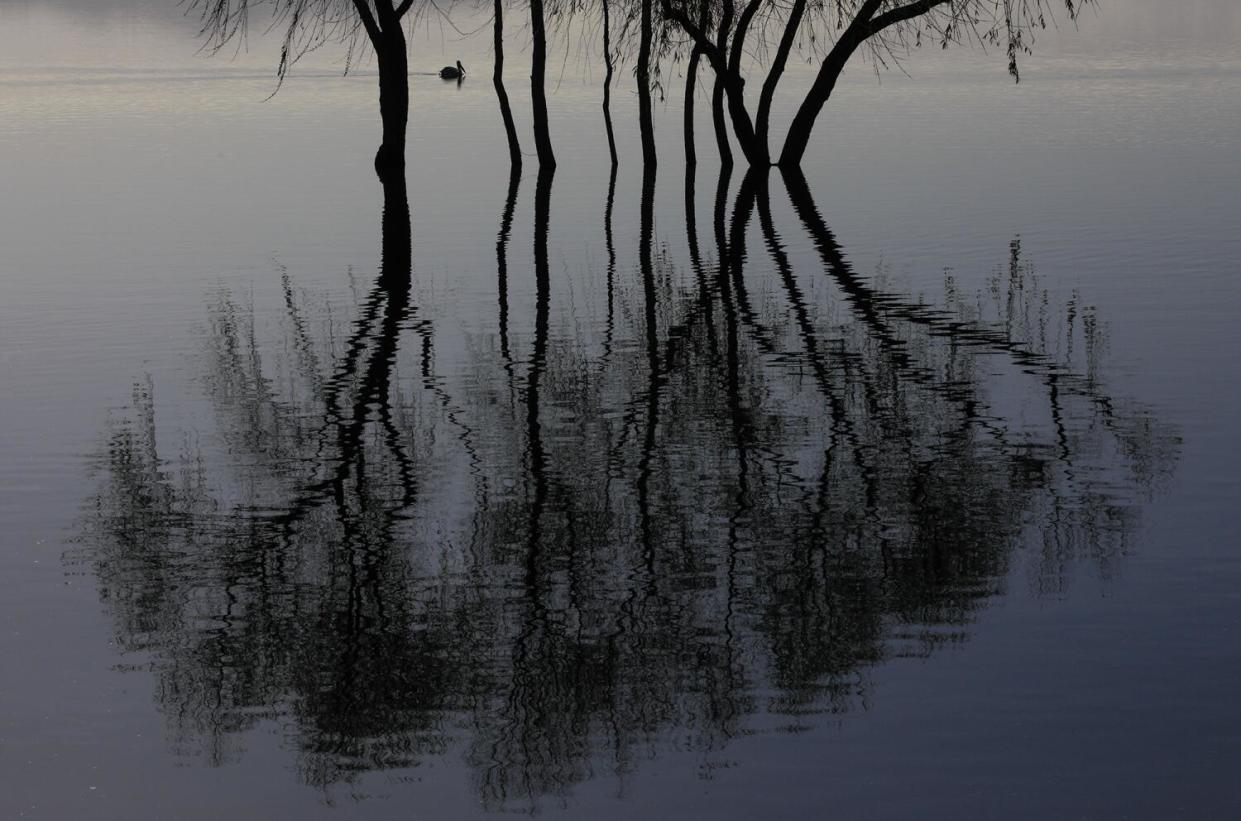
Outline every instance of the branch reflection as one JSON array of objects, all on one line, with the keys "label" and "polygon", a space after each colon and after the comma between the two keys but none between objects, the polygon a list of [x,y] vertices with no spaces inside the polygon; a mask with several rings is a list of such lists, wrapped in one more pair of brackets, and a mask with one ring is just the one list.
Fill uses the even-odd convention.
[{"label": "branch reflection", "polygon": [[130,409],[109,422],[84,541],[123,648],[149,657],[158,699],[179,747],[204,750],[216,762],[241,753],[245,730],[275,721],[295,744],[303,780],[322,786],[452,753],[467,762],[488,807],[537,802],[603,772],[623,773],[670,743],[718,751],[761,713],[779,714],[786,729],[852,707],[875,664],[967,639],[971,624],[1027,560],[1038,593],[1060,595],[1081,564],[1109,576],[1130,547],[1140,503],[1179,456],[1177,434],[1135,402],[1107,394],[1097,350],[1105,343],[1097,312],[1074,301],[1054,308],[1015,243],[985,295],[961,294],[949,279],[941,306],[907,298],[854,271],[800,176],[784,177],[788,202],[819,263],[807,270],[775,217],[781,203],[766,174],[745,176],[731,203],[728,172],[715,185],[710,232],[698,231],[693,169],[684,183],[688,265],[682,268],[654,230],[655,173],[643,178],[635,288],[622,288],[612,230],[615,176],[607,192],[607,316],[602,353],[553,315],[561,290],[549,263],[553,171],[540,173],[534,190],[534,333],[524,338],[511,298],[508,258],[519,178],[509,180],[497,239],[498,355],[474,345],[462,373],[438,373],[435,324],[415,302],[409,204],[403,180],[385,182],[381,271],[346,329],[285,274],[280,340],[265,343],[254,314],[223,288],[212,298],[203,373],[215,434],[184,438],[171,459],[150,381],[137,385]]}]

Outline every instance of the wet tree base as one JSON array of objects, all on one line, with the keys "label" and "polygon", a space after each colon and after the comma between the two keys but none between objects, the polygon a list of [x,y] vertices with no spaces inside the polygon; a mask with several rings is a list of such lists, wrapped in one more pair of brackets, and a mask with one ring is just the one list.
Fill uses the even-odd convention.
[{"label": "wet tree base", "polygon": [[381,145],[377,151],[374,160],[374,167],[377,174],[382,180],[394,175],[403,174],[405,169],[404,149],[386,145]]}]

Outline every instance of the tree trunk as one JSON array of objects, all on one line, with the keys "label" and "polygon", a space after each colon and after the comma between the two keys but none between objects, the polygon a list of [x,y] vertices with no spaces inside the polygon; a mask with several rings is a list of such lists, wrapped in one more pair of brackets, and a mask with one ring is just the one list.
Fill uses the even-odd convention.
[{"label": "tree trunk", "polygon": [[508,187],[496,244],[498,308],[498,325],[500,349],[511,384],[513,376],[513,362],[509,340],[508,325],[509,306],[508,301],[508,279],[507,252],[521,177],[519,166],[511,166]]},{"label": "tree trunk", "polygon": [[[728,136],[727,123],[725,115],[726,89],[718,65],[715,70],[712,99],[712,116],[717,146],[721,162],[721,170],[730,170],[733,164],[733,156]],[[732,0],[723,0],[716,40],[716,47],[719,54],[724,54],[727,46],[727,39],[733,18],[734,8]]]},{"label": "tree trunk", "polygon": [[643,169],[640,204],[639,247],[639,267],[642,273],[645,293],[646,325],[646,333],[648,341],[648,356],[658,357],[655,303],[654,240],[654,202],[657,176],[656,167],[652,165],[645,165]]},{"label": "tree trunk", "polygon": [[871,18],[879,5],[877,0],[868,0],[851,23],[843,32],[821,65],[814,81],[793,119],[778,163],[781,168],[798,168],[806,149],[817,117],[832,93],[843,69],[856,50],[873,32]]},{"label": "tree trunk", "polygon": [[778,164],[782,168],[795,168],[799,167],[809,142],[817,117],[832,93],[844,66],[844,61],[834,61],[829,58],[820,68],[819,73],[791,122],[789,130]]},{"label": "tree trunk", "polygon": [[636,68],[639,102],[639,122],[644,166],[653,168],[657,165],[657,159],[653,122],[652,101],[650,79],[650,66],[653,32],[652,7],[654,0],[641,0],[640,38]]},{"label": "tree trunk", "polygon": [[699,47],[694,47],[688,60],[684,105],[683,122],[685,149],[685,161],[687,166],[691,167],[696,165],[696,151],[694,129],[694,113],[696,82],[701,51]]},{"label": "tree trunk", "polygon": [[382,180],[391,175],[405,175],[405,151],[409,106],[408,59],[404,34],[399,24],[384,33],[375,46],[379,70],[380,104],[382,127],[382,142],[375,159],[375,168]]},{"label": "tree trunk", "polygon": [[750,0],[740,14],[729,52],[726,77],[729,107],[735,133],[750,166],[770,166],[769,146],[756,140],[753,123],[745,106],[744,93],[744,79],[741,73],[741,61],[748,29],[763,0]]},{"label": "tree trunk", "polygon": [[714,82],[712,97],[712,116],[716,141],[722,168],[729,169],[733,166],[733,156],[728,136],[727,123],[725,112],[725,90],[722,79],[717,75]]},{"label": "tree trunk", "polygon": [[704,320],[713,360],[715,355],[716,333],[714,322],[713,289],[703,265],[697,227],[696,166],[687,165],[685,169],[684,197],[685,227],[691,269],[698,286],[698,300],[697,309]]},{"label": "tree trunk", "polygon": [[713,203],[712,222],[718,264],[717,279],[717,285],[723,295],[727,295],[728,283],[727,271],[728,249],[726,223],[727,195],[733,168],[729,165],[722,169],[718,179]]},{"label": "tree trunk", "polygon": [[410,210],[404,173],[387,175],[383,180],[384,202],[382,217],[382,265],[380,284],[387,289],[403,288],[408,300],[408,290],[411,285],[412,257],[412,240]]},{"label": "tree trunk", "polygon": [[765,151],[755,154],[753,124],[744,103],[744,81],[739,72],[740,53],[744,45],[745,30],[757,9],[760,0],[751,0],[744,11],[730,50],[728,40],[734,14],[734,0],[723,0],[714,53],[708,55],[716,76],[716,86],[713,98],[713,115],[716,119],[716,134],[722,161],[726,166],[731,166],[731,151],[726,146],[726,132],[722,125],[723,104],[725,100],[735,135],[744,155],[751,164],[769,164]]},{"label": "tree trunk", "polygon": [[606,284],[607,314],[605,330],[605,338],[601,366],[605,367],[612,354],[615,332],[615,278],[617,266],[617,257],[614,240],[613,219],[617,173],[617,165],[615,161],[611,167],[604,216],[604,224],[605,246],[608,259],[606,273]]},{"label": "tree trunk", "polygon": [[538,579],[538,568],[542,537],[541,520],[549,495],[548,461],[542,438],[541,412],[539,395],[542,378],[546,370],[549,339],[550,276],[548,248],[551,190],[555,171],[554,164],[540,167],[536,181],[534,219],[534,261],[536,285],[534,340],[526,386],[527,453],[533,493],[529,502],[528,551],[526,562],[526,586],[533,590]]},{"label": "tree trunk", "polygon": [[776,89],[786,66],[788,57],[795,42],[797,33],[805,12],[807,0],[794,0],[791,10],[766,79],[762,88],[755,120],[755,140],[763,146],[769,146],[769,129],[770,113]]},{"label": "tree trunk", "polygon": [[734,296],[743,317],[752,320],[754,316],[744,277],[744,265],[747,258],[747,228],[754,208],[756,179],[769,173],[767,168],[749,168],[743,177],[736,196],[731,217],[728,236],[729,270]]},{"label": "tree trunk", "polygon": [[550,137],[549,120],[545,89],[546,55],[546,38],[543,0],[530,0],[532,40],[532,103],[534,122],[534,134],[538,159],[541,167],[552,170],[557,166]]},{"label": "tree trunk", "polygon": [[611,162],[614,170],[618,163],[616,146],[610,108],[611,94],[611,85],[614,72],[614,68],[611,50],[610,29],[610,5],[608,0],[603,0],[603,45],[605,68],[605,73],[603,95],[603,112]]},{"label": "tree trunk", "polygon": [[731,166],[720,173],[715,194],[712,220],[718,261],[716,288],[720,296],[726,336],[726,369],[725,384],[727,389],[729,413],[738,462],[737,493],[738,513],[730,518],[729,535],[730,546],[736,543],[736,523],[744,506],[748,493],[747,486],[748,466],[747,449],[750,427],[746,422],[747,415],[741,401],[739,326],[738,312],[732,296],[730,270],[732,261],[727,234],[727,195],[731,174]]},{"label": "tree trunk", "polygon": [[[721,256],[720,280],[726,332],[725,373],[728,413],[737,462],[736,488],[736,510],[729,518],[728,542],[732,551],[738,541],[739,524],[749,507],[749,445],[753,437],[753,426],[750,421],[751,413],[743,399],[742,358],[739,335],[740,326],[746,319],[742,265],[744,264],[744,227],[748,217],[746,181],[756,172],[751,168],[743,179],[734,208],[732,235],[728,240],[727,261]],[[736,226],[740,219],[741,231],[737,231]],[[757,172],[766,174],[766,168]]]},{"label": "tree trunk", "polygon": [[654,268],[654,202],[656,179],[656,166],[653,160],[644,165],[640,209],[639,264],[642,276],[645,329],[648,369],[648,381],[645,400],[646,408],[645,431],[639,460],[636,487],[641,541],[648,578],[653,580],[655,559],[654,542],[655,536],[651,511],[651,482],[659,422],[660,394],[664,379],[659,347],[656,275]]},{"label": "tree trunk", "polygon": [[[694,136],[694,113],[696,85],[700,60],[703,50],[701,44],[696,44],[691,52],[687,68],[684,117],[685,151],[687,168],[691,168],[696,165],[696,148]],[[698,27],[705,32],[709,19],[709,13],[710,9],[709,0],[700,0]]]},{"label": "tree trunk", "polygon": [[505,129],[512,168],[520,169],[522,162],[520,146],[508,96],[503,81],[504,48],[503,43],[503,0],[494,0],[494,55],[493,84],[495,88]]},{"label": "tree trunk", "polygon": [[770,164],[770,158],[766,146],[760,146],[756,143],[753,126],[744,102],[744,81],[740,76],[729,72],[723,79],[728,110],[735,135],[744,155],[751,166],[766,166]]}]

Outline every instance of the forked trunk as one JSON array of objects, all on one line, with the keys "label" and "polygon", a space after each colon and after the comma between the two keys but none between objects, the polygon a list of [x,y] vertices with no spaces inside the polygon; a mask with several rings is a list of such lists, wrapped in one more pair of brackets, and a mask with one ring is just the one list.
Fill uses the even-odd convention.
[{"label": "forked trunk", "polygon": [[723,79],[727,105],[734,132],[742,152],[751,166],[766,166],[770,164],[770,158],[766,145],[759,145],[756,141],[752,122],[744,102],[744,82],[739,75],[729,71]]},{"label": "forked trunk", "polygon": [[730,114],[733,121],[734,132],[751,167],[771,165],[768,145],[756,139],[754,125],[745,106],[744,93],[744,80],[741,74],[741,62],[745,49],[745,42],[749,27],[762,4],[762,0],[749,0],[739,16],[729,52],[727,70],[725,80]]},{"label": "forked trunk", "polygon": [[763,146],[769,146],[769,134],[770,114],[775,92],[784,70],[807,6],[807,0],[794,0],[771,66],[762,88],[755,119],[755,140]]}]

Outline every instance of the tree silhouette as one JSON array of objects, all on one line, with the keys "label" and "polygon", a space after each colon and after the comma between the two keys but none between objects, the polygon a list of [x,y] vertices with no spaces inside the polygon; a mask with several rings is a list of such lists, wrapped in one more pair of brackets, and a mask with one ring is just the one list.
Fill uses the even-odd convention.
[{"label": "tree silhouette", "polygon": [[521,169],[522,161],[520,145],[508,96],[503,80],[504,52],[503,24],[504,16],[504,0],[494,0],[493,15],[493,50],[494,54],[493,83],[501,113],[510,155],[510,165],[515,171]]},{"label": "tree silhouette", "polygon": [[610,0],[602,0],[602,49],[605,66],[605,70],[602,107],[611,163],[614,169],[618,163],[615,137],[611,112],[611,91],[614,72],[614,60],[612,48],[612,20]]},{"label": "tree silhouette", "polygon": [[408,51],[403,22],[419,0],[188,0],[188,9],[200,17],[203,35],[211,49],[217,51],[246,35],[252,13],[265,10],[271,15],[271,29],[284,31],[277,73],[281,83],[292,66],[308,53],[330,42],[341,42],[347,47],[351,62],[362,44],[361,34],[374,52],[378,63],[382,141],[375,158],[375,167],[381,177],[403,175],[405,164],[405,145],[409,110]]},{"label": "tree silhouette", "polygon": [[[1010,73],[1017,79],[1019,56],[1029,50],[1037,31],[1047,26],[1061,0],[746,0],[739,8],[733,0],[604,0],[597,6],[577,0],[534,0],[529,4],[533,133],[540,166],[556,167],[546,87],[549,25],[584,17],[601,20],[605,71],[603,89],[604,120],[612,163],[617,163],[611,104],[615,64],[632,53],[638,96],[638,126],[644,166],[658,164],[653,108],[656,91],[662,91],[662,64],[687,57],[684,94],[683,133],[687,164],[695,164],[693,109],[700,63],[704,58],[713,71],[712,121],[722,165],[732,164],[729,124],[750,167],[773,165],[770,141],[772,107],[789,59],[799,45],[818,66],[813,82],[797,107],[776,164],[783,168],[799,167],[818,119],[845,68],[861,53],[880,66],[895,61],[925,41],[943,46],[971,42],[1004,47]],[[409,110],[408,51],[403,26],[409,17],[428,10],[448,17],[452,10],[414,0],[187,0],[200,18],[207,45],[215,51],[245,35],[252,11],[268,10],[272,27],[284,33],[277,73],[281,81],[300,58],[330,41],[346,44],[351,65],[364,43],[374,51],[378,62],[383,139],[375,161],[381,176],[404,168],[404,147]],[[504,2],[491,3],[494,60],[493,81],[513,167],[521,167],[520,144],[504,81]],[[747,79],[760,71],[763,78],[753,112],[746,99]],[[1073,21],[1092,0],[1063,0],[1063,13]],[[593,28],[566,29],[578,38],[592,36]]]},{"label": "tree silhouette", "polygon": [[550,125],[546,99],[545,79],[547,42],[545,12],[543,0],[530,0],[530,8],[532,47],[531,59],[532,63],[531,86],[535,144],[540,166],[549,169],[555,169],[556,163],[550,133]]}]

